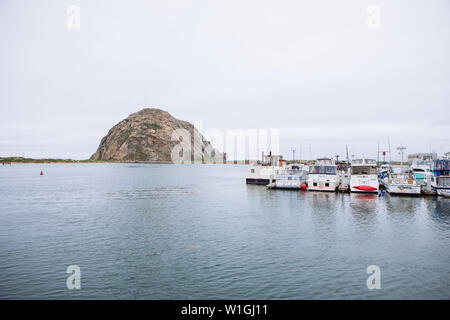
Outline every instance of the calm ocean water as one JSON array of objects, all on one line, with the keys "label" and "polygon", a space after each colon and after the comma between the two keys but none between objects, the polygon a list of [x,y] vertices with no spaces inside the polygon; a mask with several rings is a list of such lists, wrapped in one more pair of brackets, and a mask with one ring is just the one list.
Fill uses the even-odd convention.
[{"label": "calm ocean water", "polygon": [[[450,299],[450,199],[422,198],[268,190],[263,187],[245,185],[246,166],[227,165],[73,164],[0,166],[0,299],[311,299]],[[69,290],[66,286],[68,265],[78,265],[81,269],[81,290]],[[366,285],[368,265],[378,265],[381,269],[381,290],[369,290]],[[39,175],[42,168],[45,176]]]}]

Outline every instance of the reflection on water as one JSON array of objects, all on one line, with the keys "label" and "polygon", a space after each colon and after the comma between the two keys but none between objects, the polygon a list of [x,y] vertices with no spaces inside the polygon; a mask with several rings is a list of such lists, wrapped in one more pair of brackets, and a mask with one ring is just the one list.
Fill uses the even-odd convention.
[{"label": "reflection on water", "polygon": [[350,205],[352,216],[356,223],[360,225],[371,225],[376,223],[376,215],[379,210],[379,199],[377,195],[372,194],[368,194],[350,193]]},{"label": "reflection on water", "polygon": [[[0,192],[3,196],[0,211],[0,298],[44,298],[207,299],[331,299],[335,298],[394,299],[450,298],[450,278],[448,274],[450,259],[450,199],[430,197],[396,197],[367,194],[353,194],[275,190],[245,184],[246,166],[234,165],[197,166],[108,164],[83,165],[44,165],[45,176],[38,176],[42,166],[17,165],[0,168]],[[82,271],[82,291],[66,290],[66,266],[78,264]],[[379,265],[382,271],[382,290],[368,290],[365,285],[367,277],[366,268],[372,264]]]},{"label": "reflection on water", "polygon": [[426,204],[427,211],[429,212],[430,217],[440,223],[439,224],[439,225],[444,224],[448,227],[450,223],[450,199],[441,197],[438,198],[434,200],[436,201],[427,201]]},{"label": "reflection on water", "polygon": [[112,200],[128,200],[151,199],[162,199],[166,198],[170,196],[176,196],[182,194],[193,194],[193,185],[187,185],[185,186],[162,187],[148,188],[150,189],[125,190],[120,190],[113,192],[109,192],[105,195]]}]

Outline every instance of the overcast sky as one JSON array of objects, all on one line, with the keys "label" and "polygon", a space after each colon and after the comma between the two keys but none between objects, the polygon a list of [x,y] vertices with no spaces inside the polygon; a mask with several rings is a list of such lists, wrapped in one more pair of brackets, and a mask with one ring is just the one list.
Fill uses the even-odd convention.
[{"label": "overcast sky", "polygon": [[[291,148],[302,149],[303,158],[309,158],[309,143],[314,157],[345,154],[345,144],[349,145],[350,153],[359,156],[376,157],[378,140],[384,150],[389,136],[392,149],[403,143],[407,148],[407,153],[437,151],[440,155],[450,150],[450,0],[380,1],[349,0],[337,1],[264,1],[260,0],[174,1],[88,1],[0,0],[0,156],[52,157],[86,159],[94,153],[101,139],[112,126],[130,114],[146,107],[160,107],[176,117],[190,122],[202,121],[203,129],[279,128],[281,152],[291,159]],[[66,11],[71,4],[80,7],[80,29],[67,28],[67,19],[74,16]],[[374,5],[381,9],[379,21],[369,7]]]}]

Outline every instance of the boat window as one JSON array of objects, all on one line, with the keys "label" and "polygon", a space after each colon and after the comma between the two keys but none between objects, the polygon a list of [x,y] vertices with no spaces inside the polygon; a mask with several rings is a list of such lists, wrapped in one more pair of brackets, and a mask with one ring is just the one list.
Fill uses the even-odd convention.
[{"label": "boat window", "polygon": [[375,167],[363,166],[354,166],[356,167],[351,167],[351,174],[354,175],[376,175],[377,173],[377,171]]},{"label": "boat window", "polygon": [[424,169],[414,168],[413,171],[416,172],[425,172],[425,170]]},{"label": "boat window", "polygon": [[255,169],[251,169],[251,173],[254,173],[255,171]]},{"label": "boat window", "polygon": [[319,167],[317,166],[311,166],[309,172],[313,174],[318,174],[319,172]]},{"label": "boat window", "polygon": [[439,186],[446,187],[450,187],[450,177],[437,177],[437,185]]},{"label": "boat window", "polygon": [[310,167],[310,172],[312,174],[336,174],[337,170],[336,166],[314,166]]},{"label": "boat window", "polygon": [[336,174],[337,170],[337,167],[333,166],[327,166],[325,167],[324,168],[325,172],[323,173],[330,174]]},{"label": "boat window", "polygon": [[435,160],[434,163],[434,170],[450,171],[450,160]]}]

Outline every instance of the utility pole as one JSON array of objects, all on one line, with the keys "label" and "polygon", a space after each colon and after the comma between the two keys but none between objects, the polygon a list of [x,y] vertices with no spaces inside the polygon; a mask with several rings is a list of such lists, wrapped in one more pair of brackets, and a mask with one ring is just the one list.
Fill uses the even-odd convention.
[{"label": "utility pole", "polygon": [[401,152],[401,160],[402,158],[401,162],[402,172],[403,170],[403,164],[404,154],[404,150],[406,150],[406,147],[401,145],[402,146],[397,147],[397,151],[398,149],[400,154]]}]

